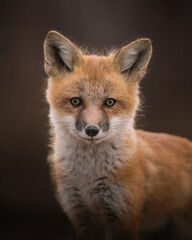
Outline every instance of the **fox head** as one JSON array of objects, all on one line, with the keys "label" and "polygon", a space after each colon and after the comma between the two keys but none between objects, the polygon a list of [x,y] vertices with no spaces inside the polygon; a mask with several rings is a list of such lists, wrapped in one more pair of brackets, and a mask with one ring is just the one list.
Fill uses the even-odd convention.
[{"label": "fox head", "polygon": [[110,53],[106,56],[88,55],[86,54],[68,39],[55,31],[50,31],[47,36],[44,44],[45,66],[45,70],[49,77],[47,92],[47,99],[50,106],[50,116],[51,122],[54,128],[60,135],[64,134],[87,143],[97,143],[122,136],[129,132],[134,127],[134,122],[135,114],[139,104],[138,89],[138,85],[145,73],[151,56],[152,50],[151,41],[148,39],[140,39],[133,42],[128,45],[121,48]]}]

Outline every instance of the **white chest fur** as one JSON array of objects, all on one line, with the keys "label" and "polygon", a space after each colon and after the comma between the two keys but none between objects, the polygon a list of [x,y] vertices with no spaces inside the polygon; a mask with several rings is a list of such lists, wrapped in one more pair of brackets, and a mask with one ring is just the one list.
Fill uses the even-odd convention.
[{"label": "white chest fur", "polygon": [[126,211],[123,188],[118,183],[115,179],[115,172],[122,163],[117,147],[114,143],[103,143],[95,145],[93,144],[80,143],[76,144],[73,142],[67,141],[62,144],[62,148],[58,148],[54,155],[54,159],[60,159],[56,164],[57,166],[63,174],[62,179],[58,185],[59,198],[64,209],[69,216],[72,215],[79,221],[91,221],[91,217],[95,219],[99,216],[99,218],[106,222],[113,222]]}]

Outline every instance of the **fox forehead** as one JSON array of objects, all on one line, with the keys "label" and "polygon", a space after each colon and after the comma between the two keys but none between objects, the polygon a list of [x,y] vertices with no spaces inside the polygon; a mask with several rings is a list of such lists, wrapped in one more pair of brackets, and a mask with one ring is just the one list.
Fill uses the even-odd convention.
[{"label": "fox forehead", "polygon": [[109,74],[115,74],[111,61],[110,57],[103,56],[89,55],[84,55],[83,58],[83,63],[80,69],[80,72],[88,74],[90,78],[94,81],[99,81],[101,80],[101,76]]},{"label": "fox forehead", "polygon": [[117,98],[127,98],[129,101],[129,95],[135,91],[135,86],[129,84],[124,80],[122,76],[117,73],[110,62],[110,58],[102,56],[83,56],[83,62],[81,66],[77,66],[73,73],[69,73],[64,75],[61,74],[56,76],[53,80],[50,86],[50,90],[52,97],[61,96],[65,97],[69,99],[73,97],[83,97],[92,102],[95,101],[100,100],[104,98],[110,97]]}]

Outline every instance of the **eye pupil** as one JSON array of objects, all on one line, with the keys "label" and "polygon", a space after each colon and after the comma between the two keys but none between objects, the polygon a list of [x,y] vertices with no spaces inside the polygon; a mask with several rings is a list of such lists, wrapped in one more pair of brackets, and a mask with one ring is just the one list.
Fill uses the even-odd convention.
[{"label": "eye pupil", "polygon": [[111,98],[107,99],[106,99],[104,103],[105,106],[109,107],[113,107],[115,105],[116,101],[115,99]]},{"label": "eye pupil", "polygon": [[81,99],[79,98],[73,98],[69,100],[71,101],[70,102],[72,106],[77,107],[81,105],[82,103]]}]

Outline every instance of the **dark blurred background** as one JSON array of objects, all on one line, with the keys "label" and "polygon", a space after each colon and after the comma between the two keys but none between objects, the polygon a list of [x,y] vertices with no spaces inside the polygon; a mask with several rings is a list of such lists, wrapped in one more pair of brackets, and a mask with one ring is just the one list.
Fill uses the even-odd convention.
[{"label": "dark blurred background", "polygon": [[160,132],[166,132],[186,137],[192,140],[192,20],[192,9],[189,1],[119,0],[45,0],[34,1],[22,0],[0,0],[0,24],[1,28],[0,41],[0,79],[1,131],[0,188],[1,226],[0,238],[8,240],[15,239],[25,240],[36,239],[56,240],[71,239],[71,229],[70,225],[56,200],[47,162],[48,146],[48,107],[45,101],[44,92],[46,85],[46,76],[43,67],[43,43],[48,30],[56,30],[62,33],[82,46],[99,50],[116,46],[120,46],[141,37],[147,37],[152,40],[154,50],[148,73],[141,85],[145,106],[137,126],[146,130]]}]

